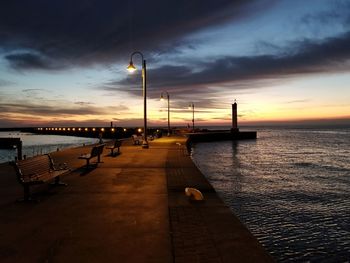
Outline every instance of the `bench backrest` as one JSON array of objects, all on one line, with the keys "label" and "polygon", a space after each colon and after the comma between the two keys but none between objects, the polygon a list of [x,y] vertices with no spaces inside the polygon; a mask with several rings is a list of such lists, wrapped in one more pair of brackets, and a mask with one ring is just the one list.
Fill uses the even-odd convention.
[{"label": "bench backrest", "polygon": [[95,146],[92,148],[91,153],[91,157],[95,157],[101,154],[102,154],[104,146],[104,144],[100,144],[102,145]]},{"label": "bench backrest", "polygon": [[116,140],[114,146],[115,147],[120,147],[122,143],[122,141],[120,140]]},{"label": "bench backrest", "polygon": [[46,154],[44,155],[37,156],[23,160],[20,160],[15,163],[16,170],[17,174],[18,175],[22,177],[27,176],[29,176],[33,174],[41,174],[46,173],[51,171],[53,167],[53,164],[51,159],[49,155]]}]

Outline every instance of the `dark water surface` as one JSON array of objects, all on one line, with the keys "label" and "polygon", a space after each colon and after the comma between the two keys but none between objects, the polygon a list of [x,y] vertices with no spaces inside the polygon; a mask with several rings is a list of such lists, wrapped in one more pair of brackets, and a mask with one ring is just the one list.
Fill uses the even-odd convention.
[{"label": "dark water surface", "polygon": [[273,129],[258,129],[258,139],[254,140],[234,142],[230,141],[198,144],[193,147],[192,157],[199,168],[206,176],[226,203],[278,262],[303,262],[307,261],[316,262],[350,262],[350,129]]}]

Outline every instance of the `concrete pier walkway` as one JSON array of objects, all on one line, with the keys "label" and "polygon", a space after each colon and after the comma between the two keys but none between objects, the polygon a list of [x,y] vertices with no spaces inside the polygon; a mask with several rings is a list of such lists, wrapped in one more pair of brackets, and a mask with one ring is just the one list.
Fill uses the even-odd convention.
[{"label": "concrete pier walkway", "polygon": [[[55,163],[67,162],[73,171],[61,179],[68,184],[68,187],[56,187],[40,186],[37,196],[42,200],[38,203],[18,203],[14,201],[22,196],[22,188],[16,180],[13,168],[8,165],[0,165],[0,262],[169,262],[272,262],[271,258],[250,233],[221,201],[211,186],[192,162],[187,154],[184,146],[186,137],[170,137],[151,141],[149,149],[143,149],[139,146],[134,146],[129,142],[124,142],[121,148],[121,154],[115,157],[108,156],[109,151],[105,150],[100,164],[95,169],[87,170],[83,168],[85,161],[77,159],[79,155],[89,151],[90,147],[82,147],[52,153]],[[184,194],[184,187],[196,187],[202,191],[206,200],[200,203],[190,202]]]}]

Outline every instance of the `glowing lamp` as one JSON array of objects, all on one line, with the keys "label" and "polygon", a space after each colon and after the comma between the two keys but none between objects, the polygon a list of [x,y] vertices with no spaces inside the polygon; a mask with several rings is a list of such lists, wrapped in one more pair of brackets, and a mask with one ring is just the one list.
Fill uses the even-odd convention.
[{"label": "glowing lamp", "polygon": [[129,66],[128,64],[127,70],[131,73],[135,71],[136,71],[136,67],[134,66],[132,61],[130,61]]}]

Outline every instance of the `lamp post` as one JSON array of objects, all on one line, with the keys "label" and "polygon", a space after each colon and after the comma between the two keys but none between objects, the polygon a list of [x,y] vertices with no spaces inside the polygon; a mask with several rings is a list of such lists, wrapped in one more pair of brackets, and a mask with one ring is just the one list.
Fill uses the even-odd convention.
[{"label": "lamp post", "polygon": [[192,132],[196,131],[194,129],[194,103],[193,102],[189,104],[189,109],[193,108],[192,109]]},{"label": "lamp post", "polygon": [[128,68],[127,66],[127,70],[130,72],[134,72],[136,69],[136,68],[133,64],[133,56],[137,54],[141,56],[142,62],[142,79],[143,89],[144,109],[144,135],[142,144],[142,148],[149,148],[148,142],[147,139],[147,112],[146,93],[146,61],[145,61],[142,53],[138,51],[136,51],[132,53],[130,57],[130,62]]},{"label": "lamp post", "polygon": [[168,109],[168,133],[167,135],[169,138],[170,134],[170,97],[168,92],[167,91],[163,91],[161,94],[161,100],[164,100],[164,98],[163,94],[166,93],[167,97]]}]

